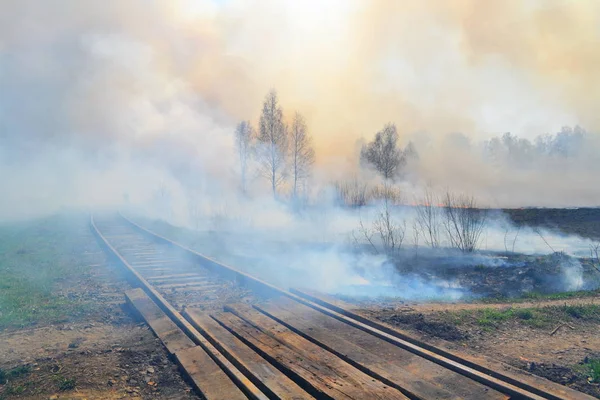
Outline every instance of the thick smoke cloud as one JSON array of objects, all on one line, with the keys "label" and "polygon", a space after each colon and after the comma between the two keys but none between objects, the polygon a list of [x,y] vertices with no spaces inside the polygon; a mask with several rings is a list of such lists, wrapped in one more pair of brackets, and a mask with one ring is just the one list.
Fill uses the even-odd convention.
[{"label": "thick smoke cloud", "polygon": [[[440,1],[277,1],[203,0],[147,1],[3,0],[0,18],[0,173],[5,194],[0,202],[3,217],[49,212],[60,206],[119,203],[126,192],[150,193],[166,180],[174,192],[179,185],[219,198],[235,193],[234,168],[231,133],[238,119],[257,120],[262,98],[272,86],[278,90],[288,118],[295,109],[305,114],[316,145],[317,163],[314,177],[319,185],[357,174],[357,140],[368,139],[387,122],[396,122],[404,143],[413,140],[419,152],[419,162],[413,166],[406,189],[415,192],[425,182],[471,192],[490,205],[593,205],[600,193],[595,181],[599,165],[596,136],[600,123],[595,108],[600,100],[598,6],[596,1]],[[508,131],[532,141],[536,135],[558,132],[562,126],[578,124],[589,131],[585,151],[567,159],[544,159],[527,168],[495,163],[482,149],[485,140]]]}]

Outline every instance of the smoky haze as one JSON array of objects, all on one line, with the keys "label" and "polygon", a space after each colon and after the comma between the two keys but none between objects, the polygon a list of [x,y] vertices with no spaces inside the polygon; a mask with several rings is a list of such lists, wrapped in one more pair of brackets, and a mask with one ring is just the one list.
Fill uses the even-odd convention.
[{"label": "smoky haze", "polygon": [[[210,209],[211,199],[229,204],[238,202],[233,131],[241,119],[257,125],[263,97],[275,87],[288,122],[296,110],[304,115],[315,146],[315,162],[311,184],[319,194],[333,181],[373,176],[359,168],[359,148],[389,121],[396,124],[403,146],[412,140],[419,154],[400,185],[410,199],[425,183],[471,193],[488,206],[596,206],[600,188],[596,183],[600,151],[597,134],[600,123],[595,109],[600,99],[600,79],[597,71],[600,7],[596,1],[361,1],[275,1],[203,0],[147,1],[3,0],[0,18],[0,174],[3,184],[0,218],[25,217],[51,212],[62,206],[108,205],[153,198],[160,185],[168,185],[175,209],[197,197]],[[515,145],[490,156],[489,141],[508,132],[535,145],[537,136],[560,132],[563,126],[581,126],[586,130],[578,150],[562,156],[517,142],[528,163],[514,162]],[[255,182],[255,199],[265,195],[261,182]]]}]

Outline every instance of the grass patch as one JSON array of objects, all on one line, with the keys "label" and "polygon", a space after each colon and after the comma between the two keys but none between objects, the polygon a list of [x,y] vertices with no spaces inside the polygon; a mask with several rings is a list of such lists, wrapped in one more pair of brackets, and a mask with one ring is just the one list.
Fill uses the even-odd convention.
[{"label": "grass patch", "polygon": [[532,301],[553,300],[565,300],[579,298],[585,298],[600,297],[600,289],[596,289],[594,290],[587,290],[553,293],[544,293],[534,292],[526,293],[518,297],[507,297],[499,296],[473,299],[472,303],[484,303],[488,304],[501,303],[519,303]]},{"label": "grass patch", "polygon": [[498,328],[504,323],[515,322],[535,328],[547,328],[553,326],[559,321],[587,321],[600,323],[600,305],[592,304],[586,305],[572,305],[523,308],[517,308],[509,307],[500,309],[491,307],[473,310],[463,310],[446,312],[444,318],[449,322],[459,325],[469,323],[477,324],[487,329]]},{"label": "grass patch", "polygon": [[600,296],[600,289],[594,290],[588,290],[565,292],[549,294],[536,293],[536,292],[529,293],[523,296],[522,299],[527,300],[563,300],[577,298],[586,298]]},{"label": "grass patch", "polygon": [[10,380],[29,374],[31,371],[31,367],[27,365],[24,365],[7,370],[0,369],[0,384],[6,384]]},{"label": "grass patch", "polygon": [[592,305],[566,305],[560,307],[566,314],[575,319],[579,319],[600,321],[600,306]]},{"label": "grass patch", "polygon": [[591,381],[592,382],[596,383],[600,383],[600,359],[592,359],[588,361],[589,371],[589,377]]},{"label": "grass patch", "polygon": [[10,328],[19,328],[37,323],[53,323],[62,322],[89,310],[93,305],[82,300],[74,300],[59,294],[57,289],[74,277],[79,278],[87,272],[81,261],[81,253],[90,238],[80,236],[83,219],[56,215],[52,217],[21,223],[0,226],[0,330]]},{"label": "grass patch", "polygon": [[61,375],[56,375],[54,379],[57,385],[58,390],[63,391],[67,391],[75,389],[76,385],[76,379],[72,378],[67,378]]},{"label": "grass patch", "polygon": [[9,385],[5,390],[3,394],[7,396],[12,395],[17,395],[21,394],[26,390],[26,386],[24,385],[14,385],[16,386]]},{"label": "grass patch", "polygon": [[508,321],[518,321],[526,325],[537,327],[543,327],[549,325],[549,320],[545,314],[537,309],[531,308],[510,308],[504,309],[487,308],[475,311],[475,317],[478,324],[484,327],[490,328],[499,326],[502,323]]},{"label": "grass patch", "polygon": [[478,324],[484,326],[490,326],[495,325],[499,322],[507,320],[513,316],[513,309],[504,310],[500,310],[492,308],[486,308],[479,311],[480,316],[477,320]]}]

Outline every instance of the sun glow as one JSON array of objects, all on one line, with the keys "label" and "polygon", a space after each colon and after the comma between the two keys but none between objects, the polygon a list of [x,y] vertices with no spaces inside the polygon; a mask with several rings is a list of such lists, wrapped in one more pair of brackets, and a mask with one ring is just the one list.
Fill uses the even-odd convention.
[{"label": "sun glow", "polygon": [[223,3],[223,1],[211,0],[174,0],[174,6],[177,16],[183,20],[193,20],[199,18],[211,18],[215,16],[218,10],[219,4]]}]

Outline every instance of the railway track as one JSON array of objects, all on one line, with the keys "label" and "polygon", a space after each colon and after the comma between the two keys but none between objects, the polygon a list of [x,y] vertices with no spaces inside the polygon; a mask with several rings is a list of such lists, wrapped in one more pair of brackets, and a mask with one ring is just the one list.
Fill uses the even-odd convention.
[{"label": "railway track", "polygon": [[317,294],[298,290],[284,290],[217,262],[151,232],[120,215],[91,216],[91,228],[106,251],[125,268],[136,290],[127,293],[129,300],[145,319],[183,369],[196,388],[208,399],[543,399],[592,399],[587,395],[486,358],[469,356],[430,345],[393,328],[367,319],[351,311],[343,304]]}]

